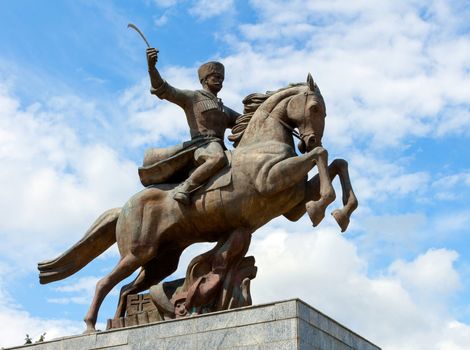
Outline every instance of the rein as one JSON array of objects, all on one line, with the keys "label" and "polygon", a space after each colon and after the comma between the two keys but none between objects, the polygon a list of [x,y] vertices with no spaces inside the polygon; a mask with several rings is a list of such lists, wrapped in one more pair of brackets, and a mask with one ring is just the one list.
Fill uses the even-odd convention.
[{"label": "rein", "polygon": [[292,127],[284,121],[278,118],[271,116],[271,113],[270,115],[271,117],[275,119],[282,125],[291,132],[293,136],[300,140],[302,140],[301,135]]},{"label": "rein", "polygon": [[[275,119],[282,125],[291,132],[294,137],[302,141],[302,139],[301,134],[297,131],[291,126],[287,123],[279,118],[272,116],[271,113],[268,115]],[[312,93],[309,93],[308,91],[304,93],[305,95],[304,114],[304,118],[307,112],[306,110],[308,95],[313,95],[313,91]]]}]

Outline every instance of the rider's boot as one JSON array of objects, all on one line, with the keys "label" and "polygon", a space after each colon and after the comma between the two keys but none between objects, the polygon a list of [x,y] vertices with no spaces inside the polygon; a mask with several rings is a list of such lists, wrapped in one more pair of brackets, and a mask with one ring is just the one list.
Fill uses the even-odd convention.
[{"label": "rider's boot", "polygon": [[198,187],[196,184],[191,183],[187,181],[185,181],[177,187],[175,189],[176,193],[173,196],[174,199],[180,203],[184,205],[189,205],[191,200],[191,191]]}]

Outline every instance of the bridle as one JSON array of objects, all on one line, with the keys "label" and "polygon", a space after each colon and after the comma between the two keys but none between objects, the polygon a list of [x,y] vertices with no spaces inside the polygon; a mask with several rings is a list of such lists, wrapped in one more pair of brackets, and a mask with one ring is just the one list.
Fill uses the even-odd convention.
[{"label": "bridle", "polygon": [[275,117],[270,114],[271,117],[275,119],[282,125],[291,132],[293,136],[300,140],[302,140],[302,135],[293,127],[288,124],[284,121],[279,118]]},{"label": "bridle", "polygon": [[[301,134],[291,126],[286,122],[279,118],[272,115],[272,113],[269,113],[268,117],[269,116],[276,120],[288,130],[290,131],[293,136],[303,142],[303,138],[306,136]],[[314,95],[315,93],[309,89],[305,92],[304,91],[305,98],[304,109],[304,113],[303,117],[305,118],[307,113],[307,100],[309,95]]]}]

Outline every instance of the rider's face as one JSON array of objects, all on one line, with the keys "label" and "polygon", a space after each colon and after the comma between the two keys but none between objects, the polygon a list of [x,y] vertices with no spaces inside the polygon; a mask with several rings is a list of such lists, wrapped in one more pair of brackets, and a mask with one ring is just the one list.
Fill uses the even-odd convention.
[{"label": "rider's face", "polygon": [[217,93],[222,89],[224,78],[223,76],[217,73],[213,73],[213,74],[208,75],[206,79],[205,78],[205,83],[210,91],[214,93]]}]

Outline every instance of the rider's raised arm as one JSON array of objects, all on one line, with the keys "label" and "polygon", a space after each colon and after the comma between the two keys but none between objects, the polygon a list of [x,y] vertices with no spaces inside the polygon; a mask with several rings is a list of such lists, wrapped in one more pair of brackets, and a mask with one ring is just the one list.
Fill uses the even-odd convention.
[{"label": "rider's raised arm", "polygon": [[161,76],[159,72],[156,67],[156,63],[158,60],[158,51],[154,48],[147,48],[147,58],[149,74],[151,85],[150,92],[155,95],[161,99],[165,99],[178,105],[184,109],[191,100],[192,94],[194,92],[187,90],[181,90],[174,87],[167,83]]}]

